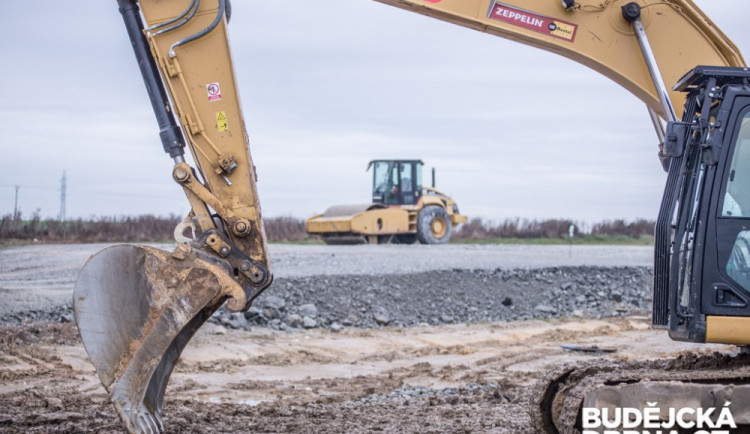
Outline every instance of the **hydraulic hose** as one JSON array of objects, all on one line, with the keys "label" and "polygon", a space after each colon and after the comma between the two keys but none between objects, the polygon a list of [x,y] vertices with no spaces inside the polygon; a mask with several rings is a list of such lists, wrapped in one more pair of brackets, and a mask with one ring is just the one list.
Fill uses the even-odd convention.
[{"label": "hydraulic hose", "polygon": [[[175,18],[164,23],[158,24],[147,29],[149,31],[160,29],[162,29],[154,34],[156,35],[162,34],[173,30],[178,28],[182,26],[193,18],[197,12],[200,4],[200,0],[192,0],[190,6],[182,14]],[[170,25],[180,20],[183,20],[173,26],[163,29],[161,28]]]},{"label": "hydraulic hose", "polygon": [[170,47],[169,54],[170,57],[175,57],[176,55],[174,49],[182,45],[186,44],[203,37],[215,29],[219,24],[225,15],[226,7],[226,0],[219,0],[219,9],[217,14],[213,22],[206,28],[197,33],[177,41]]}]

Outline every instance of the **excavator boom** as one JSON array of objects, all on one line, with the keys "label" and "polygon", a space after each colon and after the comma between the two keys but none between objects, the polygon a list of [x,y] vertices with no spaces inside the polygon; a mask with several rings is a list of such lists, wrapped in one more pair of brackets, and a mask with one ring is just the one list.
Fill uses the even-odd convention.
[{"label": "excavator boom", "polygon": [[[382,3],[401,8],[555,53],[580,63],[611,79],[636,96],[663,119],[670,120],[661,103],[631,24],[624,19],[622,9],[630,0],[583,0],[579,2],[546,0],[374,0]],[[739,50],[703,12],[689,0],[640,0],[635,2],[641,9],[641,18],[665,83],[674,84],[696,65],[733,66],[745,66],[745,62]],[[670,90],[669,96],[675,108],[677,119],[681,118],[685,94]]]}]

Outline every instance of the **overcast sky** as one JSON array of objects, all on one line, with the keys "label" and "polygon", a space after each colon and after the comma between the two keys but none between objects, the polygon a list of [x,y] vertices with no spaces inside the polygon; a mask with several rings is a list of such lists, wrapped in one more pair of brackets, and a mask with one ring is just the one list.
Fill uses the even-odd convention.
[{"label": "overcast sky", "polygon": [[[609,80],[569,60],[542,51],[367,0],[270,1],[234,0],[230,37],[252,151],[259,176],[258,186],[264,215],[307,217],[333,204],[369,202],[371,174],[364,171],[369,160],[377,158],[420,158],[426,162],[425,181],[430,167],[437,167],[437,187],[454,196],[464,214],[496,220],[512,217],[588,220],[656,218],[665,176],[656,157],[657,141],[644,104]],[[13,212],[15,187],[19,185],[19,207],[26,216],[39,209],[43,217],[57,216],[60,204],[60,177],[67,172],[67,217],[185,213],[190,210],[181,191],[171,179],[172,162],[162,150],[151,108],[114,0],[31,0],[5,3],[0,19],[0,76],[4,85],[0,97],[0,214]],[[741,0],[696,1],[747,57],[750,53],[749,2]],[[549,108],[548,101],[569,101],[565,112]]]}]

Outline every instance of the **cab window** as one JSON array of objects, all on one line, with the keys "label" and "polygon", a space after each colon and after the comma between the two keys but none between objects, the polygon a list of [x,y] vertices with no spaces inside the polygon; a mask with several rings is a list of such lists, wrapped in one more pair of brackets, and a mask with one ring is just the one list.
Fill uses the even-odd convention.
[{"label": "cab window", "polygon": [[390,182],[391,168],[392,164],[388,162],[376,162],[374,166],[373,201],[382,203],[384,199],[385,194],[389,187]]},{"label": "cab window", "polygon": [[409,162],[401,162],[400,165],[400,180],[401,180],[403,204],[410,205],[416,202],[415,194],[414,181],[412,177],[413,173],[413,163]]},{"label": "cab window", "polygon": [[750,111],[744,116],[738,138],[734,148],[724,196],[721,214],[724,217],[736,218],[743,217],[750,217],[750,182]]},{"label": "cab window", "polygon": [[[726,175],[725,190],[722,197],[721,218],[726,224],[719,223],[720,233],[724,233],[724,243],[731,247],[725,267],[726,275],[746,290],[750,291],[750,230],[747,230],[747,218],[750,218],[750,110],[743,117],[739,133],[733,148],[729,169]],[[722,231],[722,226],[727,229]]]},{"label": "cab window", "polygon": [[750,231],[743,231],[738,234],[726,266],[726,271],[728,276],[746,290],[750,290]]}]

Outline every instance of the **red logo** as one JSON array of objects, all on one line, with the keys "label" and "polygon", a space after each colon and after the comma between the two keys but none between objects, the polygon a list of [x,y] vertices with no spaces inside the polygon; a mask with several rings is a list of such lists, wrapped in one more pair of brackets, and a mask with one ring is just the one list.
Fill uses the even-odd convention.
[{"label": "red logo", "polygon": [[431,3],[439,3],[443,0],[424,0]]},{"label": "red logo", "polygon": [[488,14],[488,18],[494,19],[512,25],[572,42],[574,41],[578,25],[553,18],[544,16],[493,0],[493,2]]}]

